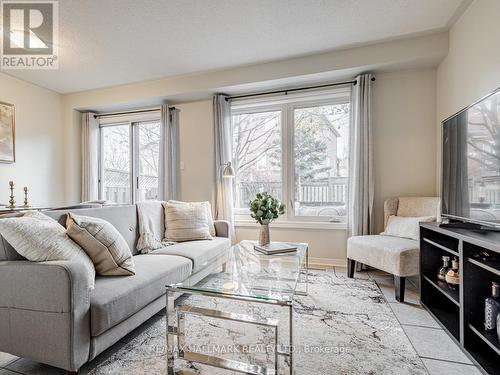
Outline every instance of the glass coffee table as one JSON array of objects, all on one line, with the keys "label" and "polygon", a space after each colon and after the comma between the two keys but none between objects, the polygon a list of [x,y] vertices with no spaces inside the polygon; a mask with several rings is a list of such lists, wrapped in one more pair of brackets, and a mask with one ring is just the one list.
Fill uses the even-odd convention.
[{"label": "glass coffee table", "polygon": [[[222,271],[213,273],[194,285],[187,283],[166,285],[166,305],[167,375],[184,375],[195,374],[186,370],[174,371],[174,362],[176,358],[246,374],[262,374],[273,375],[278,373],[279,356],[289,357],[289,373],[293,375],[293,303],[295,295],[308,295],[308,243],[289,243],[297,247],[297,252],[274,255],[265,255],[253,249],[253,241],[243,241],[231,248],[227,261]],[[269,328],[273,330],[274,341],[273,346],[274,357],[272,367],[265,367],[185,350],[186,346],[186,317],[190,314],[217,319],[240,322]],[[175,306],[174,301],[179,294],[196,295],[280,306],[288,310],[288,329],[287,336],[289,344],[286,350],[280,350],[278,340],[279,319],[264,319],[240,313],[236,311],[221,311],[184,304]]]}]

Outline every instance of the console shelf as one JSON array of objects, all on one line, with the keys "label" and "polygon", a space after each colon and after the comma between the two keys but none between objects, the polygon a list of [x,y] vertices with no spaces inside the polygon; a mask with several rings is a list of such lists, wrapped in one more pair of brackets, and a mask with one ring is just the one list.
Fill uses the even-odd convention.
[{"label": "console shelf", "polygon": [[488,332],[483,328],[477,328],[473,325],[469,323],[469,328],[494,350],[497,354],[498,355],[500,355],[500,344],[496,331],[492,332]]},{"label": "console shelf", "polygon": [[450,249],[445,246],[441,245],[438,243],[431,240],[427,238],[423,238],[423,242],[424,241],[447,252],[450,253],[450,254],[458,257],[459,255],[460,254],[456,251]]},{"label": "console shelf", "polygon": [[[500,233],[496,232],[478,231],[450,228],[441,228],[437,223],[421,223],[420,228],[421,302],[443,326],[475,363],[482,367],[485,373],[492,374],[500,374],[498,366],[500,362],[500,343],[496,330],[491,332],[484,329],[484,313],[485,299],[491,294],[491,281],[500,282]],[[460,286],[456,289],[450,289],[447,284],[437,279],[437,272],[442,264],[442,259],[444,255],[458,258],[460,266]]]},{"label": "console shelf", "polygon": [[458,289],[454,290],[449,288],[446,283],[435,279],[433,280],[427,276],[423,275],[424,280],[425,280],[453,302],[455,304],[459,307],[459,293]]},{"label": "console shelf", "polygon": [[480,261],[475,259],[469,258],[466,259],[473,264],[482,268],[488,271],[497,275],[498,276],[500,276],[500,270],[496,268],[495,269],[495,265],[497,268],[499,265],[495,263],[495,264],[490,263],[488,262]]}]

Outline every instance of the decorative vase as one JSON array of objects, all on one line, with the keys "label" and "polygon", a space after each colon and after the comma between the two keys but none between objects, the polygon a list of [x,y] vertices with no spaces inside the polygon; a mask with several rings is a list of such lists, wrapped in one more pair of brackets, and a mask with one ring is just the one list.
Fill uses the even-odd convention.
[{"label": "decorative vase", "polygon": [[497,324],[498,316],[500,312],[500,285],[496,282],[492,282],[491,291],[491,296],[485,299],[485,329],[488,331],[493,331],[497,328]]},{"label": "decorative vase", "polygon": [[270,239],[269,224],[261,224],[259,234],[259,239],[258,243],[261,247],[270,243]]}]

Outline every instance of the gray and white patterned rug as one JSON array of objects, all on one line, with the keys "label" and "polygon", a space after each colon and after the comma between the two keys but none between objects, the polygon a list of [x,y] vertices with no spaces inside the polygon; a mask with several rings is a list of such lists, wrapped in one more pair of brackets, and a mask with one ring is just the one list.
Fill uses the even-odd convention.
[{"label": "gray and white patterned rug", "polygon": [[[425,368],[375,282],[368,280],[351,279],[335,275],[333,271],[311,271],[309,279],[309,296],[297,297],[294,306],[295,375],[377,374],[427,374]],[[270,366],[274,363],[274,350],[266,344],[274,342],[272,332],[269,328],[251,326],[247,324],[190,316],[186,321],[187,345],[208,354]],[[91,375],[126,374],[166,374],[165,347],[165,317],[163,316],[108,359],[91,371]],[[191,296],[183,301],[201,307],[216,308],[225,311],[244,313],[261,317],[279,318],[280,322],[288,322],[285,308],[270,307],[266,305]],[[176,359],[176,366],[200,374],[223,375],[229,372]],[[280,327],[280,344],[287,345],[287,323]],[[279,374],[288,374],[287,361],[281,356]]]}]

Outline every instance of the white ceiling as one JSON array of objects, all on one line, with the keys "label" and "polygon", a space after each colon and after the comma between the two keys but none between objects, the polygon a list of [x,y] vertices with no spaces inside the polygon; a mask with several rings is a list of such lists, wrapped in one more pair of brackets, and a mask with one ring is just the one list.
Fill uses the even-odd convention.
[{"label": "white ceiling", "polygon": [[2,70],[9,74],[62,93],[67,93],[173,76],[232,67],[305,55],[417,34],[443,30],[462,12],[470,0],[60,0],[59,70],[54,71]]}]

